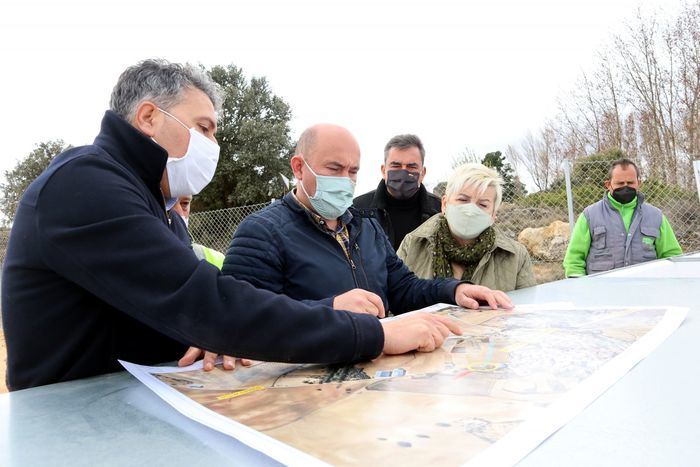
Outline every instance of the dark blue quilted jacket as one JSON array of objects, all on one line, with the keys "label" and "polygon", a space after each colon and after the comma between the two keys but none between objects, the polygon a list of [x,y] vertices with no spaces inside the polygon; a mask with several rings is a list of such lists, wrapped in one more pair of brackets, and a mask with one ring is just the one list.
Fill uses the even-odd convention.
[{"label": "dark blue quilted jacket", "polygon": [[222,271],[261,288],[284,294],[294,299],[331,305],[334,297],[355,288],[361,288],[375,293],[382,298],[385,308],[396,315],[440,302],[454,303],[455,288],[460,282],[452,279],[422,280],[416,277],[397,256],[382,228],[376,220],[365,217],[351,209],[353,216],[349,224],[351,259],[348,259],[339,243],[331,236],[321,231],[289,192],[283,199],[246,218],[237,229],[227,253]]}]

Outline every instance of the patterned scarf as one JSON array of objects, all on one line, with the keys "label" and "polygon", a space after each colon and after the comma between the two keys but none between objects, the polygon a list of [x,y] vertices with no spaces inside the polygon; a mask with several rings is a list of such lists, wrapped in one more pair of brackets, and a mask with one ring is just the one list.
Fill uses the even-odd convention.
[{"label": "patterned scarf", "polygon": [[453,278],[452,263],[456,263],[461,265],[465,268],[460,280],[471,280],[473,274],[480,260],[485,254],[493,249],[495,242],[495,231],[493,227],[489,227],[478,236],[473,244],[462,246],[458,244],[451,234],[446,217],[441,217],[435,236],[434,267],[434,276]]}]

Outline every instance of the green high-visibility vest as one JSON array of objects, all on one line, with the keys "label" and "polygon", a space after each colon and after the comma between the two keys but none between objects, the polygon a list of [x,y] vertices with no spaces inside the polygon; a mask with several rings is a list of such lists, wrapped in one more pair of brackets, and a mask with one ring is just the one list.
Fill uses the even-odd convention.
[{"label": "green high-visibility vest", "polygon": [[222,268],[225,257],[225,255],[220,252],[215,250],[196,243],[192,243],[192,248],[194,252],[198,259],[206,261],[220,269]]}]

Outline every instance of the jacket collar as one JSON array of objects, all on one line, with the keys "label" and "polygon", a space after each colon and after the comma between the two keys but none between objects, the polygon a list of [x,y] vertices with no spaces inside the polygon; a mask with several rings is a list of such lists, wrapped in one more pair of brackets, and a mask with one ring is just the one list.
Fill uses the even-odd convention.
[{"label": "jacket collar", "polygon": [[[413,236],[427,240],[432,248],[435,236],[439,223],[443,217],[443,214],[439,213],[433,216],[412,233]],[[494,249],[499,248],[513,254],[517,253],[515,245],[512,240],[505,236],[499,228],[494,225],[495,236]]]},{"label": "jacket collar", "polygon": [[[389,194],[384,180],[382,179],[376,189],[373,198],[371,205],[376,206],[377,209],[387,210],[387,207]],[[428,195],[425,186],[421,183],[419,187],[418,198],[421,213],[432,213],[431,208],[428,204]]]},{"label": "jacket collar", "polygon": [[515,247],[515,241],[506,237],[498,227],[494,225],[495,234],[495,248],[499,248],[512,254],[517,254],[517,251]]},{"label": "jacket collar", "polygon": [[93,144],[103,149],[122,165],[142,180],[157,200],[164,206],[163,196],[159,186],[165,169],[168,156],[167,151],[150,139],[113,111],[108,110],[103,117],[100,131]]}]

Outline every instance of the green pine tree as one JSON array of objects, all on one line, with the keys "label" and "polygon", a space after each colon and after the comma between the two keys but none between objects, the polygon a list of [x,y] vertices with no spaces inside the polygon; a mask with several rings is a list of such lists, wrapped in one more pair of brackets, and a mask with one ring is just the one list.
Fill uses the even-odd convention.
[{"label": "green pine tree", "polygon": [[506,160],[505,156],[499,151],[486,153],[481,163],[486,166],[495,169],[503,179],[503,202],[510,202],[525,195],[527,192],[525,186],[519,179],[513,168]]}]

